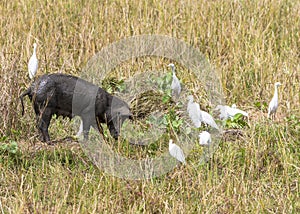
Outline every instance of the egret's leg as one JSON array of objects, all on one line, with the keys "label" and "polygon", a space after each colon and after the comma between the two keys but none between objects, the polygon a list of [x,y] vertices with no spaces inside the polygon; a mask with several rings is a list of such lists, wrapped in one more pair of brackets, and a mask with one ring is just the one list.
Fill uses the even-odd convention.
[{"label": "egret's leg", "polygon": [[273,115],[273,121],[276,121],[276,110]]}]

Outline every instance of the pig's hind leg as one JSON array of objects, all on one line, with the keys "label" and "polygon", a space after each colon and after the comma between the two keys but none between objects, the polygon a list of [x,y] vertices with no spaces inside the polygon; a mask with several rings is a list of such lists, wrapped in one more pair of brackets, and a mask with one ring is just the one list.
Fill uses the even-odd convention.
[{"label": "pig's hind leg", "polygon": [[50,141],[50,137],[48,131],[48,129],[52,115],[51,109],[47,108],[43,111],[43,112],[38,119],[38,127],[42,134],[43,141],[48,143],[49,145]]}]

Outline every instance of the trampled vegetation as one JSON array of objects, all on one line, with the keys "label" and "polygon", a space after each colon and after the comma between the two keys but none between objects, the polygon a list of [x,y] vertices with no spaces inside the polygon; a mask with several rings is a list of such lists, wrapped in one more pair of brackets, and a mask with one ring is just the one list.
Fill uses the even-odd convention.
[{"label": "trampled vegetation", "polygon": [[[0,212],[5,213],[125,213],[231,213],[235,212],[276,213],[300,213],[300,188],[299,184],[300,164],[300,32],[300,2],[295,0],[237,1],[103,1],[99,2],[90,0],[84,1],[5,1],[0,2],[0,85],[1,89],[0,100]],[[132,181],[118,178],[99,170],[81,149],[79,144],[73,141],[59,140],[76,133],[73,123],[61,118],[52,121],[50,133],[53,139],[58,140],[57,144],[49,146],[39,141],[32,107],[27,98],[25,109],[25,116],[21,117],[21,107],[18,97],[30,84],[27,68],[27,64],[32,52],[32,46],[35,41],[38,45],[37,51],[39,62],[38,75],[59,72],[78,75],[89,59],[96,53],[114,41],[141,34],[160,34],[177,38],[200,50],[214,67],[219,76],[228,104],[235,103],[249,113],[249,121],[241,121],[239,117],[224,124],[227,128],[239,130],[236,135],[224,135],[216,151],[206,165],[198,163],[203,149],[197,144],[187,158],[185,166],[180,165],[165,175],[148,180]],[[168,59],[146,57],[129,61],[116,68],[109,82],[103,83],[109,91],[113,91],[121,86],[120,80],[124,80],[139,72],[161,70],[167,72]],[[124,144],[115,145],[116,151],[136,159],[155,155],[167,150],[168,140],[164,145],[144,147]],[[177,64],[177,76],[195,95],[199,95],[203,89],[197,80],[186,69]],[[279,106],[275,122],[267,119],[267,105],[272,97],[275,82],[281,82],[282,86],[279,90]],[[202,108],[209,109],[209,101],[197,99]],[[174,128],[179,125],[175,116],[170,114],[167,119],[172,118]],[[164,96],[162,102],[168,102],[168,97]]]}]

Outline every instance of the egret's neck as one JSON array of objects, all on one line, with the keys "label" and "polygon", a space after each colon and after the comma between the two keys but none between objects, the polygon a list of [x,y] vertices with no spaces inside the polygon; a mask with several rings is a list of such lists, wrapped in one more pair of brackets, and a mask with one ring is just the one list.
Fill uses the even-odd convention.
[{"label": "egret's neck", "polygon": [[278,97],[278,88],[279,87],[275,86],[274,95],[274,97]]},{"label": "egret's neck", "polygon": [[175,67],[172,67],[172,72],[174,76],[175,74]]}]

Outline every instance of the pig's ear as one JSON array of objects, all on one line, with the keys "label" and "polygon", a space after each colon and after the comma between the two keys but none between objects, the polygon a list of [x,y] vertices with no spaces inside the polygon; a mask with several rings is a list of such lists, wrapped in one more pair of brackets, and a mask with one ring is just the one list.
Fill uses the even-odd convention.
[{"label": "pig's ear", "polygon": [[127,106],[123,106],[114,110],[117,112],[118,112],[123,116],[130,116],[128,115],[132,114]]}]

